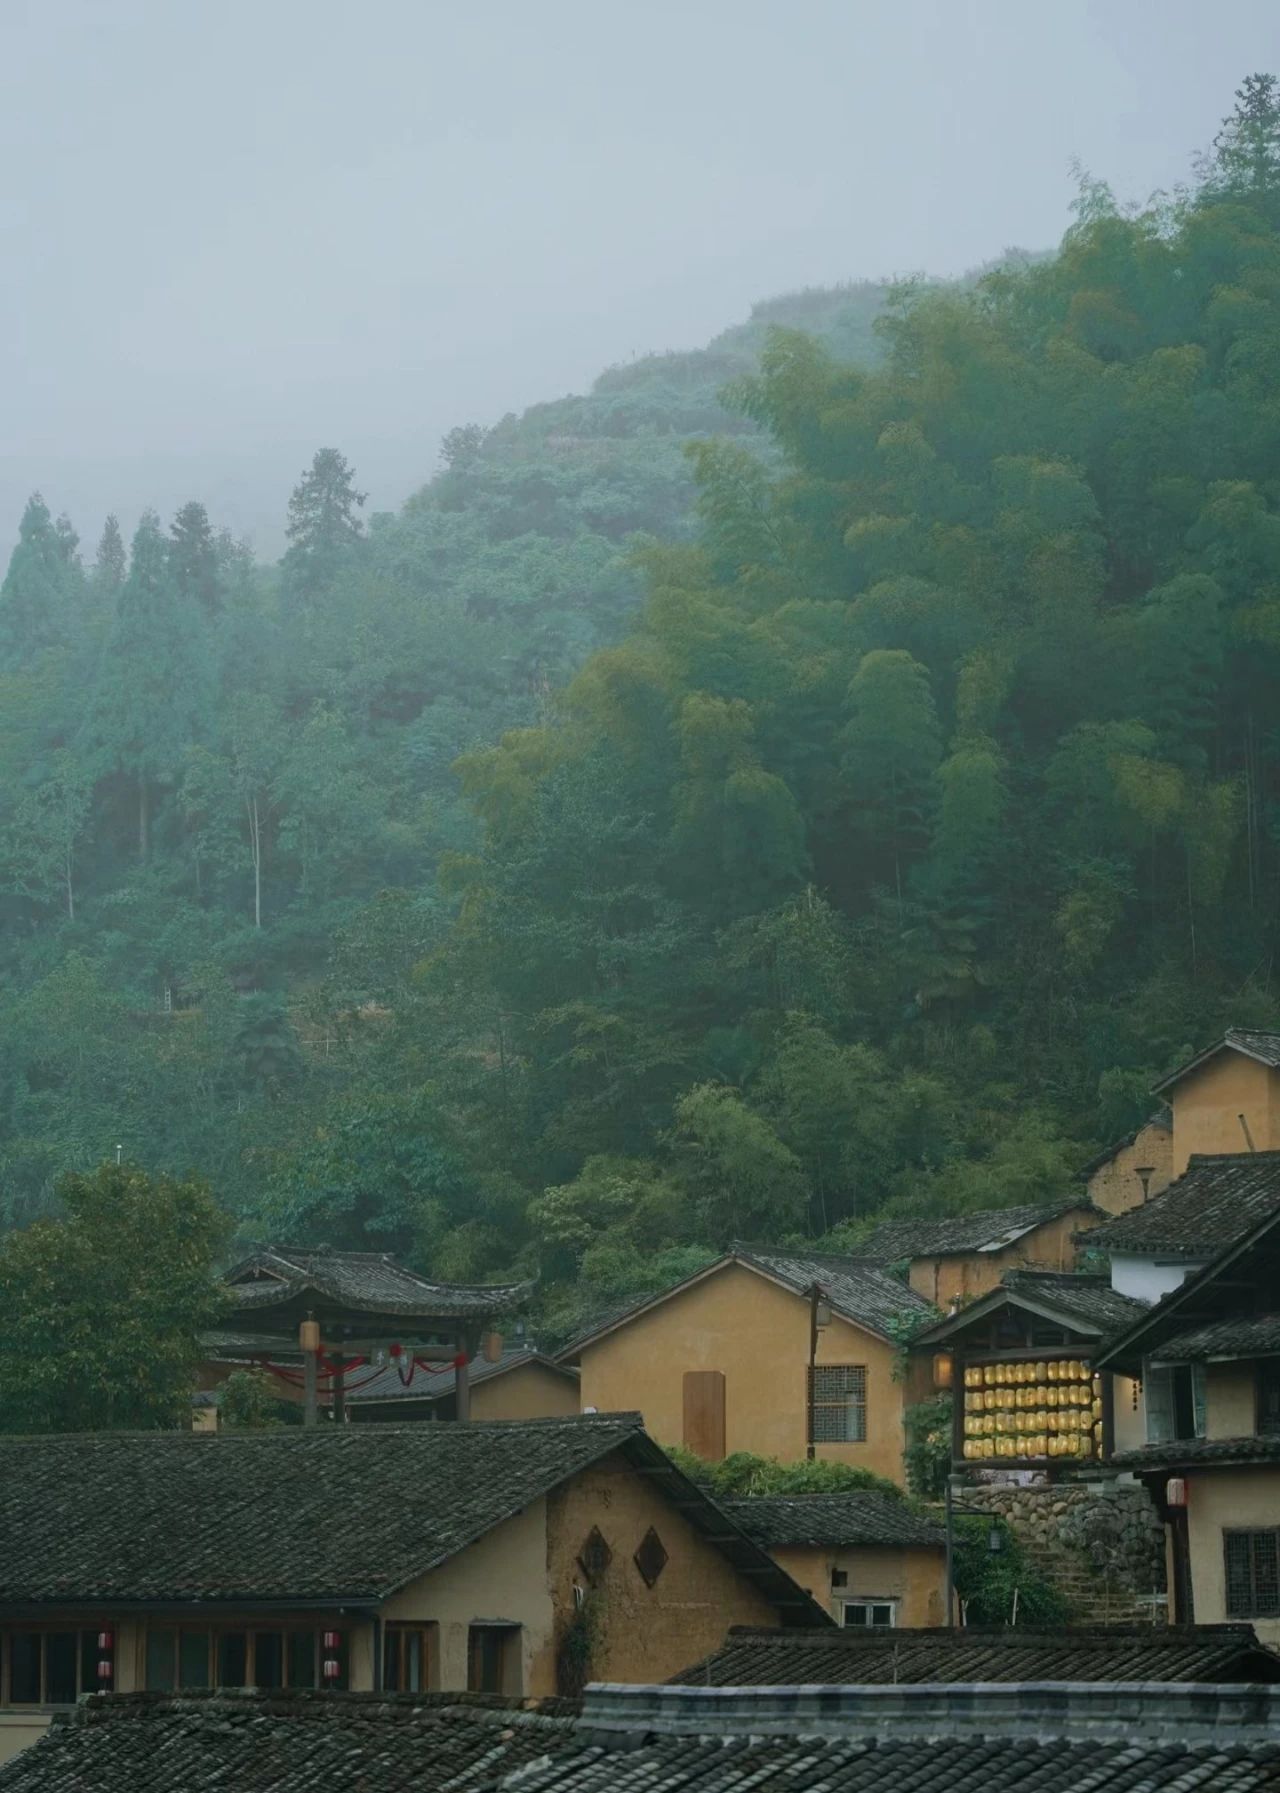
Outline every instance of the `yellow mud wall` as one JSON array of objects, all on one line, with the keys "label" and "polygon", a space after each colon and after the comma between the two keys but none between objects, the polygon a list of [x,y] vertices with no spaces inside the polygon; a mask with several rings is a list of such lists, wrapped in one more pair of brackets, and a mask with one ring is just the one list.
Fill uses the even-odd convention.
[{"label": "yellow mud wall", "polygon": [[[806,1546],[777,1546],[769,1554],[840,1621],[842,1602],[847,1599],[889,1599],[899,1602],[896,1618],[899,1627],[939,1626],[945,1622],[945,1562],[942,1548],[920,1548],[858,1546],[818,1548]],[[845,1571],[848,1585],[832,1589],[832,1571]]]},{"label": "yellow mud wall", "polygon": [[1221,1053],[1177,1084],[1170,1095],[1173,1118],[1172,1175],[1182,1175],[1192,1154],[1242,1153],[1249,1149],[1239,1117],[1243,1113],[1255,1150],[1275,1149],[1280,1143],[1280,1073],[1240,1053],[1228,1050]]},{"label": "yellow mud wall", "polygon": [[49,1713],[18,1711],[0,1711],[0,1765],[42,1738],[50,1723]]},{"label": "yellow mud wall", "polygon": [[[725,1376],[726,1452],[749,1451],[791,1463],[805,1458],[807,1442],[807,1375],[810,1335],[809,1300],[737,1264],[729,1264],[584,1348],[580,1362],[582,1407],[602,1411],[641,1410],[649,1434],[664,1445],[683,1442],[683,1374],[689,1370],[718,1370]],[[894,1379],[895,1348],[889,1343],[834,1316],[830,1325],[818,1331],[818,1364],[860,1364],[867,1369],[867,1441],[818,1445],[819,1458],[862,1466],[901,1484],[903,1383]]]},{"label": "yellow mud wall", "polygon": [[473,1384],[471,1392],[471,1409],[473,1421],[514,1420],[573,1415],[579,1412],[579,1398],[576,1380],[549,1369],[544,1365],[531,1363],[522,1365],[491,1379]]},{"label": "yellow mud wall", "polygon": [[[519,1686],[513,1684],[503,1691],[541,1696],[555,1692],[555,1617],[547,1573],[547,1503],[541,1497],[426,1576],[420,1578],[384,1604],[383,1617],[385,1622],[417,1622],[434,1625],[430,1655],[430,1685],[444,1691],[466,1690],[468,1676],[468,1633],[472,1623],[506,1622],[521,1626]],[[356,1680],[353,1659],[352,1687],[370,1687],[372,1679]]]},{"label": "yellow mud wall", "polygon": [[[679,1514],[654,1485],[655,1478],[638,1474],[620,1457],[611,1457],[586,1470],[547,1498],[546,1577],[561,1624],[570,1622],[575,1612],[574,1583],[588,1591],[584,1619],[592,1636],[589,1679],[629,1682],[661,1682],[720,1646],[730,1625],[772,1626],[780,1623],[777,1609]],[[589,1590],[578,1556],[594,1526],[599,1529],[612,1558],[595,1588]],[[650,1589],[633,1559],[651,1527],[657,1534],[669,1560]],[[551,1692],[551,1687],[534,1686],[529,1692]]]},{"label": "yellow mud wall", "polygon": [[945,1312],[952,1301],[969,1302],[998,1287],[1007,1271],[1021,1269],[1068,1271],[1075,1267],[1077,1251],[1073,1235],[1101,1222],[1102,1217],[1076,1207],[1030,1231],[1000,1252],[972,1252],[914,1259],[910,1265],[909,1282],[914,1290]]},{"label": "yellow mud wall", "polygon": [[1138,1205],[1143,1201],[1142,1181],[1137,1174],[1138,1167],[1149,1168],[1148,1195],[1153,1197],[1167,1187],[1173,1176],[1173,1131],[1163,1123],[1149,1122],[1136,1134],[1132,1143],[1122,1147],[1092,1174],[1087,1185],[1090,1200],[1111,1214],[1118,1214]]},{"label": "yellow mud wall", "polygon": [[[1273,1528],[1280,1523],[1280,1465],[1225,1469],[1187,1475],[1188,1535],[1196,1624],[1227,1622],[1223,1531],[1229,1529]],[[1253,1617],[1249,1619],[1262,1643],[1280,1648],[1280,1618]]]}]

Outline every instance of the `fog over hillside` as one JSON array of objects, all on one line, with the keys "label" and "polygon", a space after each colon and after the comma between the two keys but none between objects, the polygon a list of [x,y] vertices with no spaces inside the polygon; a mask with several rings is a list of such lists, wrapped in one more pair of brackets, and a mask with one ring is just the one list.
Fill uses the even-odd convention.
[{"label": "fog over hillside", "polygon": [[1205,33],[1203,11],[1184,0],[1142,0],[1057,14],[1013,4],[915,0],[890,8],[832,0],[705,0],[630,8],[567,0],[461,9],[427,0],[381,0],[358,15],[332,0],[228,0],[216,11],[162,0],[56,0],[8,9],[0,94],[0,149],[10,174],[3,210],[9,253],[0,310],[0,533],[10,536],[33,487],[93,541],[110,509],[129,533],[147,502],[167,517],[194,495],[267,558],[280,551],[286,496],[318,444],[337,443],[357,468],[373,509],[393,509],[432,472],[444,432],[587,387],[600,368],[704,342],[764,294],[919,269],[954,275],[1015,243],[1049,245],[1068,221],[1074,156],[1137,196],[1185,176],[1187,144],[1207,141],[1239,69],[1267,64],[1275,14],[1268,0],[1226,0]]}]

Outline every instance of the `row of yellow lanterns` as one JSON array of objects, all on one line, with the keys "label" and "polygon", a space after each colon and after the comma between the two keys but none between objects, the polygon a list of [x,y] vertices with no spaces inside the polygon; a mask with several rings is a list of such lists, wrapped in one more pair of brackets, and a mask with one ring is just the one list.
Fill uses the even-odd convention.
[{"label": "row of yellow lanterns", "polygon": [[1041,1458],[1069,1458],[1081,1460],[1102,1456],[1100,1436],[1092,1430],[1057,1434],[1036,1434],[1021,1438],[1002,1436],[990,1438],[964,1438],[963,1455],[966,1459],[988,1461],[998,1458],[1008,1458],[1022,1461]]},{"label": "row of yellow lanterns", "polygon": [[1102,1420],[1101,1402],[1095,1407],[1053,1410],[1040,1409],[1012,1414],[1007,1420],[1003,1416],[990,1414],[966,1416],[963,1429],[966,1436],[1017,1435],[1038,1432],[1089,1431]]},{"label": "row of yellow lanterns", "polygon": [[1030,1383],[1076,1383],[1089,1378],[1089,1366],[1083,1359],[1047,1359],[1042,1361],[1024,1360],[967,1365],[964,1374],[964,1387],[973,1388]]},{"label": "row of yellow lanterns", "polygon": [[1010,1388],[966,1390],[963,1399],[965,1412],[1009,1412],[1043,1407],[1051,1409],[1096,1406],[1100,1414],[1102,1394],[1101,1377],[1094,1377],[1092,1381],[1062,1385],[1028,1384]]}]

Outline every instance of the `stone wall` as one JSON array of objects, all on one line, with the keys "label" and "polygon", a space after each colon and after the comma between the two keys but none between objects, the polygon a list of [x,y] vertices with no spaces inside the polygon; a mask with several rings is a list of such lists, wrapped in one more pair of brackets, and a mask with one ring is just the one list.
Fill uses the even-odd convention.
[{"label": "stone wall", "polygon": [[1074,1617],[1095,1622],[1127,1623],[1141,1617],[1163,1617],[1163,1609],[1151,1605],[1151,1597],[1165,1594],[1164,1528],[1144,1488],[1113,1482],[1088,1482],[1030,1488],[990,1485],[967,1485],[962,1497],[965,1504],[984,1507],[1004,1519],[1037,1567],[1069,1599]]}]

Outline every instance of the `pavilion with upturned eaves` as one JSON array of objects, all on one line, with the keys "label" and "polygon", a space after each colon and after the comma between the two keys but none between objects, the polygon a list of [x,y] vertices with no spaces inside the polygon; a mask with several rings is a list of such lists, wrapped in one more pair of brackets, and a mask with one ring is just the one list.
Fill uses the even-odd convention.
[{"label": "pavilion with upturned eaves", "polygon": [[204,1337],[211,1380],[235,1364],[265,1367],[304,1397],[307,1421],[313,1422],[323,1399],[337,1421],[345,1417],[345,1397],[361,1385],[361,1377],[382,1375],[393,1364],[407,1392],[418,1378],[428,1379],[446,1369],[456,1373],[456,1413],[459,1420],[469,1419],[469,1366],[500,1317],[518,1312],[532,1290],[529,1282],[486,1286],[435,1283],[399,1263],[388,1254],[260,1246],[232,1267],[223,1278],[229,1304],[217,1330]]}]

